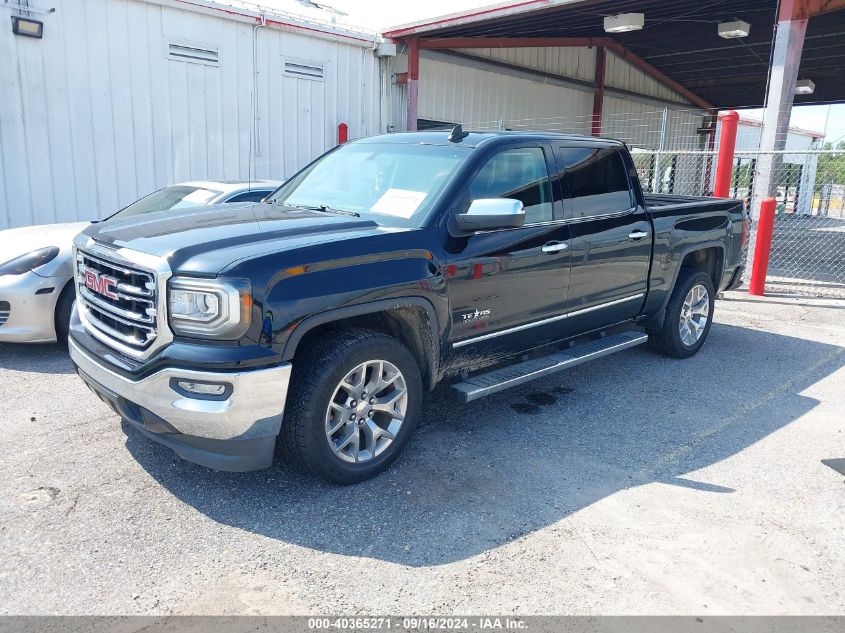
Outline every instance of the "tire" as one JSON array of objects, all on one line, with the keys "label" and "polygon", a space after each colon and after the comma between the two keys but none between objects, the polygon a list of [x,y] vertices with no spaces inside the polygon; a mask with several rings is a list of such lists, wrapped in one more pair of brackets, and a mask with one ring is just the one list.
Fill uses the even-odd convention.
[{"label": "tire", "polygon": [[[712,324],[714,306],[715,292],[711,278],[707,273],[682,267],[665,310],[665,318],[661,328],[647,331],[651,349],[663,355],[675,358],[688,358],[697,353],[706,339]],[[708,295],[693,302],[692,307],[698,309],[690,311],[689,306],[685,307],[685,303],[693,290],[702,288]],[[702,321],[701,316],[694,316],[691,324],[686,318],[687,314],[698,315],[706,307],[706,320]],[[685,332],[682,314],[689,325]],[[693,342],[692,336],[697,336]]]},{"label": "tire", "polygon": [[[395,338],[379,332],[355,328],[318,340],[297,356],[280,439],[283,458],[304,468],[334,484],[351,484],[373,477],[387,469],[399,455],[409,440],[418,419],[422,396],[422,383],[417,362],[405,346]],[[375,391],[360,399],[360,392],[369,388]],[[333,435],[328,434],[334,426],[340,429]],[[392,416],[404,413],[401,422]],[[381,404],[397,397],[396,403]],[[381,429],[373,431],[373,423]],[[376,375],[382,378],[377,385]],[[404,388],[405,396],[398,396]],[[387,386],[377,389],[382,382]],[[376,411],[369,406],[382,408]]]},{"label": "tire", "polygon": [[70,321],[73,305],[76,297],[72,279],[62,291],[56,306],[55,313],[55,327],[57,342],[66,346],[68,338]]}]

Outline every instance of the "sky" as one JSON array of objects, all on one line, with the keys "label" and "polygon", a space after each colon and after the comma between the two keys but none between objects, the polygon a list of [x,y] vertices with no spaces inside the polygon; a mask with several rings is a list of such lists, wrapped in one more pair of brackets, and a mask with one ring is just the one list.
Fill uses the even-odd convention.
[{"label": "sky", "polygon": [[[500,2],[501,0],[428,0],[422,2],[410,2],[406,0],[315,0],[322,4],[326,4],[349,15],[344,20],[372,31],[381,31],[387,28],[419,20],[462,11]],[[845,140],[845,103],[832,106],[798,106],[793,108],[790,124],[802,128],[825,133],[827,141]],[[259,0],[262,5],[270,7],[274,6],[292,11],[297,0]],[[741,114],[762,120],[763,111],[759,110],[745,110]]]}]

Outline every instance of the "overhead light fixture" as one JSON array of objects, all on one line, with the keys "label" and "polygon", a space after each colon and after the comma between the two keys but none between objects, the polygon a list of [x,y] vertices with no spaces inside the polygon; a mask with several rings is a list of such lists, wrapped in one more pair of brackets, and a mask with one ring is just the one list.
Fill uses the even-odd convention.
[{"label": "overhead light fixture", "polygon": [[644,24],[644,13],[625,13],[604,17],[604,30],[608,33],[619,33],[632,31],[642,29]]},{"label": "overhead light fixture", "polygon": [[794,93],[800,95],[806,95],[813,94],[815,87],[815,85],[813,81],[809,79],[799,79],[796,83]]},{"label": "overhead light fixture", "polygon": [[750,31],[750,24],[741,20],[737,20],[729,22],[723,22],[718,25],[718,35],[723,38],[728,39],[747,37]]},{"label": "overhead light fixture", "polygon": [[12,16],[12,28],[14,34],[29,37],[40,39],[43,37],[43,23],[40,21],[19,16]]}]

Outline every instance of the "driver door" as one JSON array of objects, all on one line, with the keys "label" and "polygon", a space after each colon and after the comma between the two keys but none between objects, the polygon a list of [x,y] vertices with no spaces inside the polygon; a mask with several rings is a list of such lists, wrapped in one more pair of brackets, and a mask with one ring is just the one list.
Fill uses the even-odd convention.
[{"label": "driver door", "polygon": [[543,144],[511,144],[494,150],[469,179],[465,190],[455,206],[454,212],[465,212],[472,200],[490,198],[512,198],[522,201],[526,215],[525,225],[521,227],[477,232],[470,235],[450,236],[446,245],[448,289],[452,322],[450,341],[453,350],[462,353],[491,355],[527,349],[561,337],[562,330],[558,317],[563,314],[566,302],[569,272],[569,230],[564,220],[558,183],[549,178],[555,167],[551,148]]}]

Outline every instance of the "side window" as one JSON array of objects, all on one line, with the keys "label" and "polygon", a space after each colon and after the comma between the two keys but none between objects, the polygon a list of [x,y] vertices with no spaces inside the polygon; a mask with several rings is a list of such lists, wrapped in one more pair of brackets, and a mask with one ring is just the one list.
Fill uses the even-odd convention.
[{"label": "side window", "polygon": [[235,195],[224,202],[230,203],[239,202],[259,202],[271,192],[260,190],[256,190],[254,191],[250,191]]},{"label": "side window", "polygon": [[553,220],[553,208],[551,188],[543,149],[538,148],[520,148],[504,150],[490,158],[472,180],[469,186],[470,200],[490,198],[512,198],[522,201],[526,215],[526,225]]},{"label": "side window", "polygon": [[559,152],[563,162],[564,174],[572,209],[572,218],[582,218],[624,211],[633,207],[633,200],[629,185],[624,162],[617,150],[606,148],[572,147],[560,147]]}]

